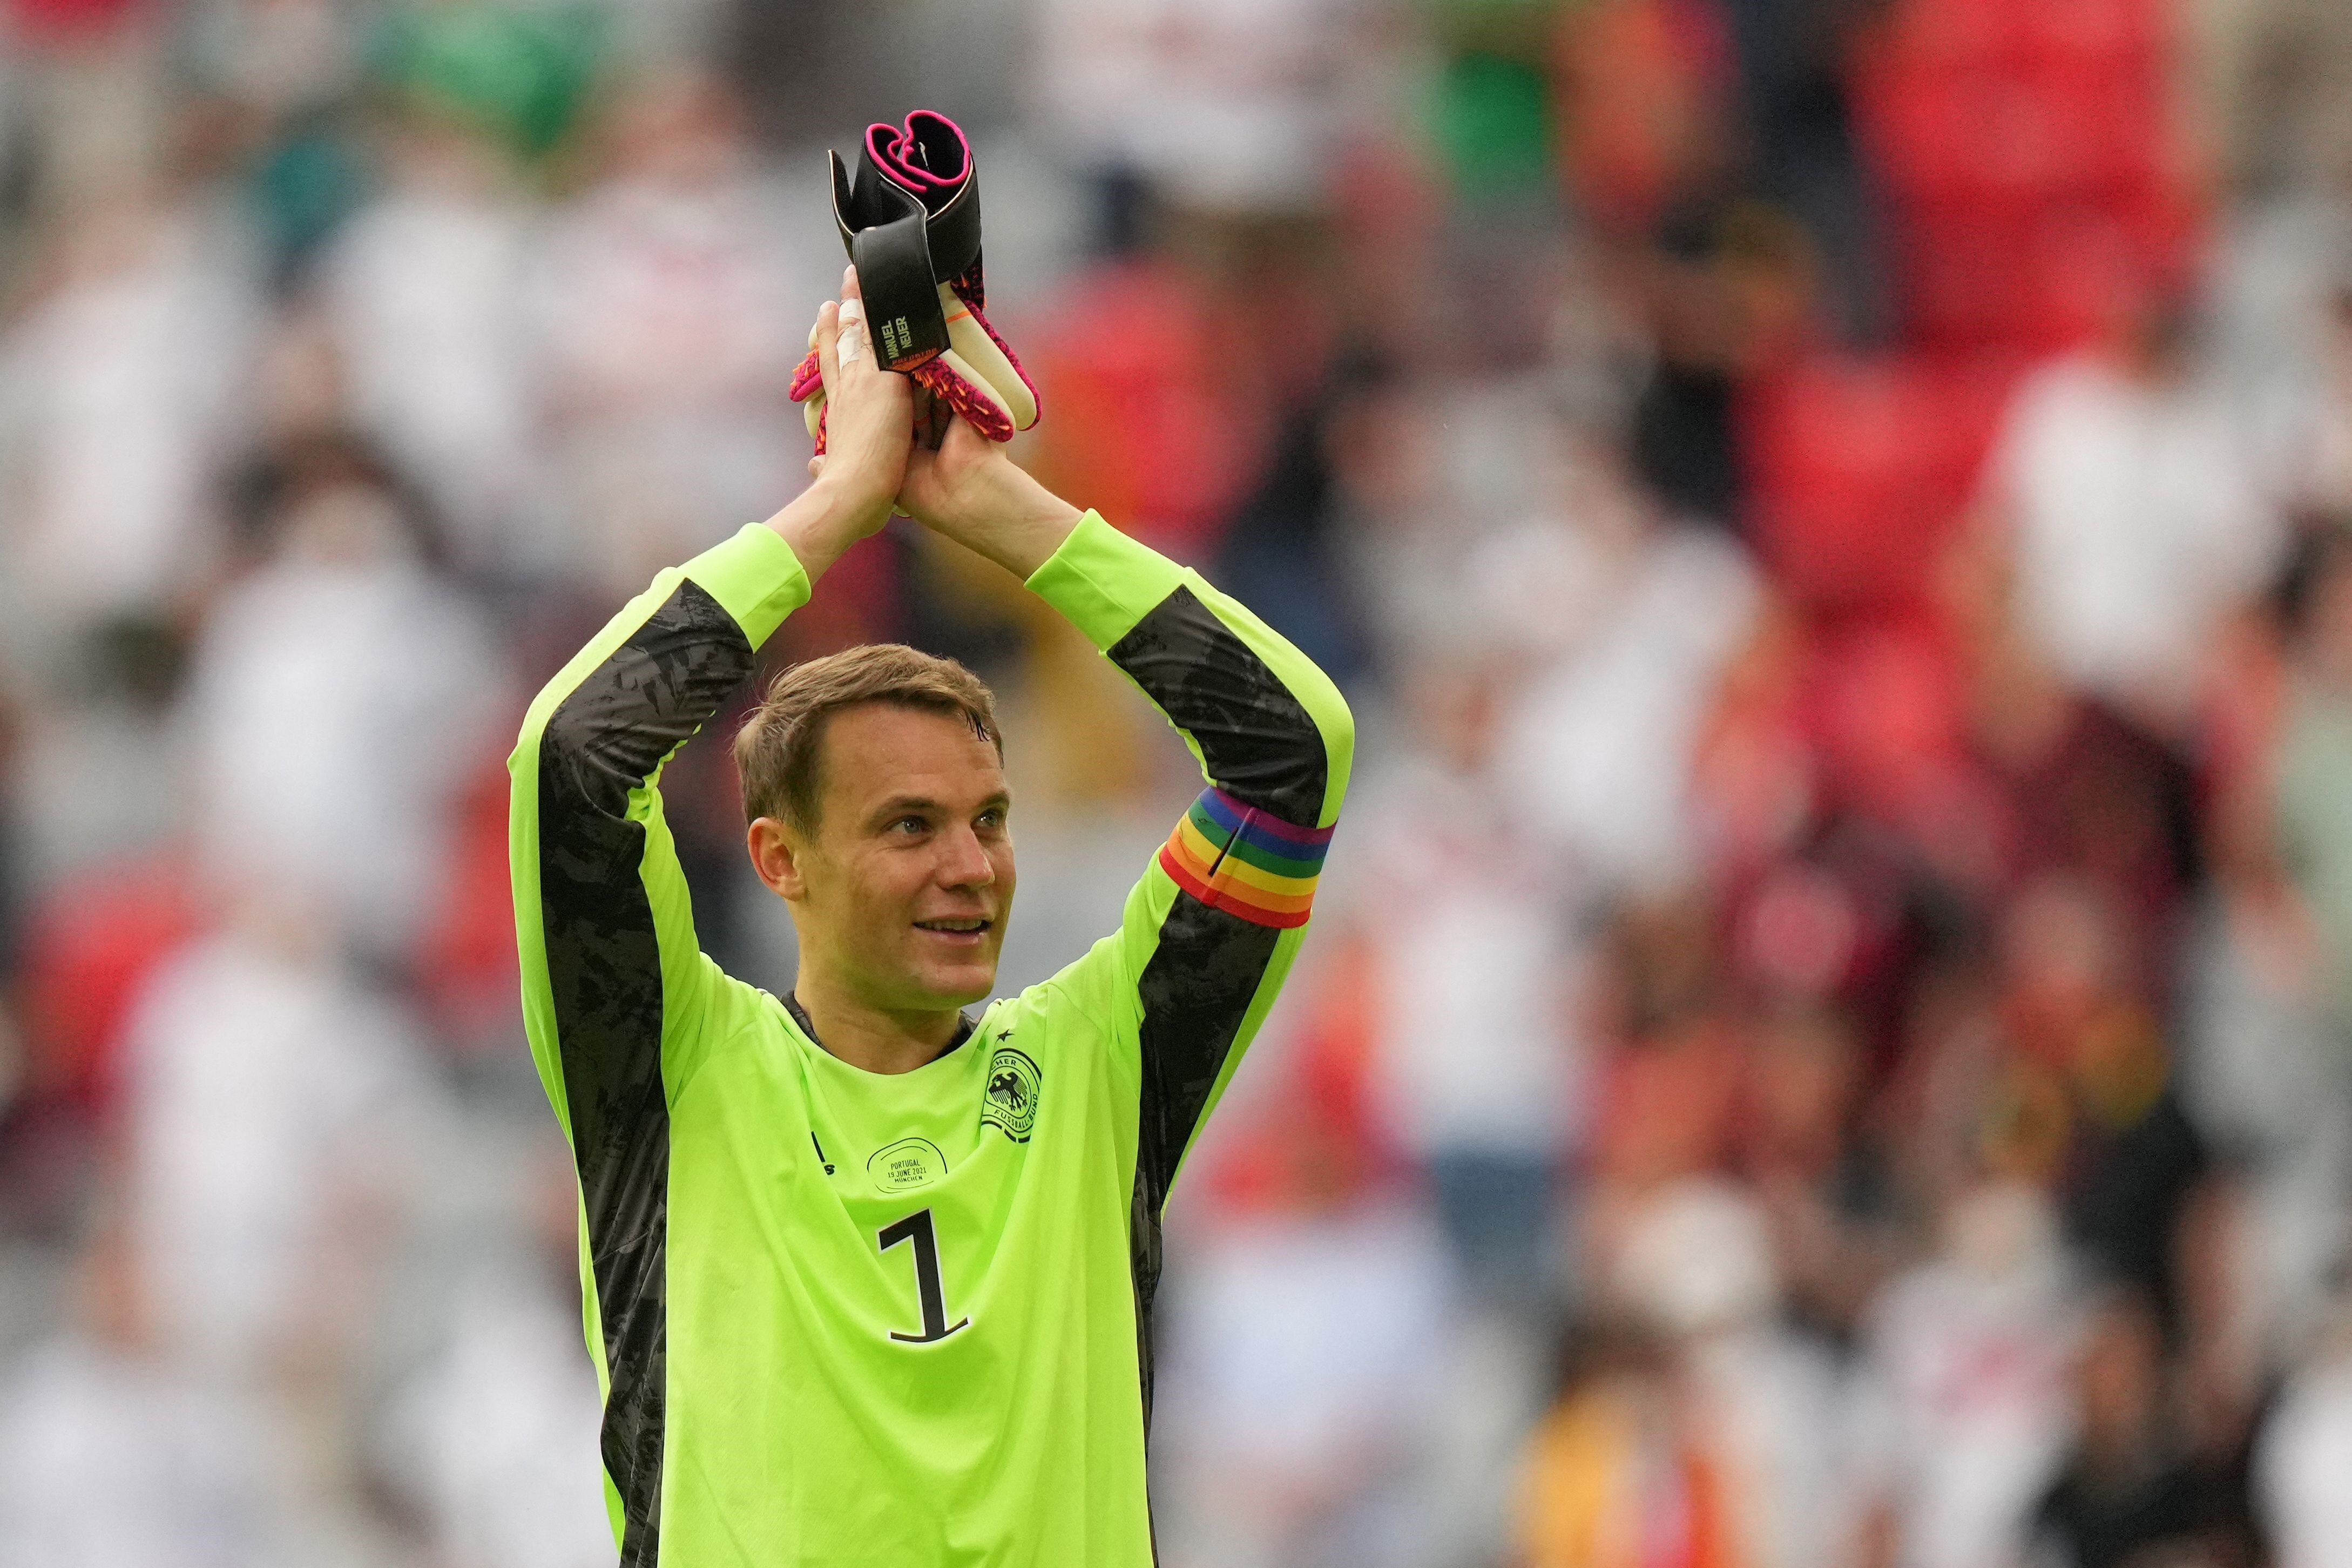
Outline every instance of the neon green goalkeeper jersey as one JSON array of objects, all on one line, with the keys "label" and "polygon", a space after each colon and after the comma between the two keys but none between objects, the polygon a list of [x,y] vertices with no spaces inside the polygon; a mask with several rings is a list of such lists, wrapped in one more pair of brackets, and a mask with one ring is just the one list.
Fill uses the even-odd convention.
[{"label": "neon green goalkeeper jersey", "polygon": [[1351,761],[1352,721],[1329,680],[1242,606],[1091,513],[1027,584],[1087,634],[1181,731],[1211,782],[1130,891],[1119,928],[1052,979],[989,1006],[945,1055],[904,1075],[874,1075],[827,1054],[792,1005],[727,975],[701,952],[656,785],[663,764],[751,673],[757,649],[810,590],[787,544],[759,525],[656,579],[537,697],[512,756],[511,857],[528,1038],[581,1177],[584,1326],[605,1399],[601,1447],[622,1563],[678,1568],[1005,1565],[1130,1568],[1154,1561],[1144,1465],[1162,1205],[1186,1152],[1273,999],[1298,944]]}]

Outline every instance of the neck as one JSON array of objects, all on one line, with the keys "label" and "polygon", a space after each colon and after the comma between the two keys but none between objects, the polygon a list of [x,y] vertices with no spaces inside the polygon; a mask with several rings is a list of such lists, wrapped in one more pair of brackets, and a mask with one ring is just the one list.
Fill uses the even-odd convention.
[{"label": "neck", "polygon": [[888,1009],[865,1003],[827,973],[804,962],[799,969],[793,993],[821,1047],[846,1063],[870,1072],[892,1075],[910,1071],[939,1058],[954,1038],[962,1020],[958,1009]]}]

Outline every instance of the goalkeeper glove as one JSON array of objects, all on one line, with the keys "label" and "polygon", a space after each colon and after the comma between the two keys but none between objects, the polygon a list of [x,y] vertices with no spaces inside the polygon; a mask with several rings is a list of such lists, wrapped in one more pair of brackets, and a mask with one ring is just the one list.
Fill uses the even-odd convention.
[{"label": "goalkeeper glove", "polygon": [[[888,369],[904,372],[989,438],[1002,442],[1035,423],[1039,408],[1034,385],[986,318],[976,167],[967,139],[954,122],[933,111],[915,110],[901,127],[877,123],[868,128],[856,180],[837,154],[829,154],[837,228],[856,268],[877,360]],[[814,349],[795,374],[791,396],[802,405],[819,454],[825,450],[824,390]]]}]

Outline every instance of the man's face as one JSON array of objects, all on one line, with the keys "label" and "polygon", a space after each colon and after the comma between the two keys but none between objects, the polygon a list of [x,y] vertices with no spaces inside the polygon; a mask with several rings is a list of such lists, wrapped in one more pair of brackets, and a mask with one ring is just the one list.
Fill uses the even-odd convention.
[{"label": "man's face", "polygon": [[1007,790],[995,747],[959,717],[877,701],[835,711],[825,721],[819,761],[818,819],[809,835],[783,830],[793,847],[797,886],[779,886],[791,903],[803,948],[868,1005],[885,1010],[935,1011],[981,1001],[992,992],[1015,879]]}]

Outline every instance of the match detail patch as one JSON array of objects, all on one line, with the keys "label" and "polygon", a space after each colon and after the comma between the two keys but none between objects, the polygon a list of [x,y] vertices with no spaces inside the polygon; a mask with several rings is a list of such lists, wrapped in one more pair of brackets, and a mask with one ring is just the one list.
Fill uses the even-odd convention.
[{"label": "match detail patch", "polygon": [[1160,851],[1160,865],[1178,884],[1205,904],[1261,925],[1287,929],[1306,924],[1331,829],[1297,827],[1213,787],[1200,795]]}]

